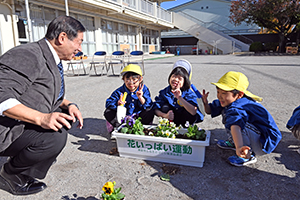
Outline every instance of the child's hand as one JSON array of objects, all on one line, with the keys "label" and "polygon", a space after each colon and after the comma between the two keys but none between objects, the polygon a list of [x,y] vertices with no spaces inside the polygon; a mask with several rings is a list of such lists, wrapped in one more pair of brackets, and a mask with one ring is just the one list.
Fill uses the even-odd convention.
[{"label": "child's hand", "polygon": [[179,99],[180,96],[181,98],[181,93],[182,95],[180,88],[175,88],[177,89],[172,90],[173,95],[174,93],[175,98]]},{"label": "child's hand", "polygon": [[167,119],[171,121],[175,120],[174,119],[174,112],[171,110],[169,110],[167,114]]},{"label": "child's hand", "polygon": [[140,82],[139,89],[136,93],[137,97],[139,98],[143,97],[143,89],[144,85],[145,84],[141,83]]},{"label": "child's hand", "polygon": [[118,101],[118,105],[125,105],[126,101],[123,102],[122,99],[123,97],[123,93],[121,93],[120,98]]},{"label": "child's hand", "polygon": [[202,98],[202,100],[204,104],[208,104],[208,100],[207,100],[209,92],[206,93],[205,89],[203,89]]},{"label": "child's hand", "polygon": [[236,150],[236,152],[239,157],[249,159],[251,155],[251,148],[247,146],[243,146],[239,148]]}]

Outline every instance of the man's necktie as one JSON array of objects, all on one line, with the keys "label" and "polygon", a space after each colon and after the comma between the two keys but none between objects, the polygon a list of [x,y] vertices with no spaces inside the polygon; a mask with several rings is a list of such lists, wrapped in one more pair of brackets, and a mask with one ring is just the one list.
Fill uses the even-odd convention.
[{"label": "man's necktie", "polygon": [[63,96],[64,92],[64,72],[63,67],[61,62],[57,65],[60,73],[61,79],[61,85],[60,92],[58,98],[59,99]]}]

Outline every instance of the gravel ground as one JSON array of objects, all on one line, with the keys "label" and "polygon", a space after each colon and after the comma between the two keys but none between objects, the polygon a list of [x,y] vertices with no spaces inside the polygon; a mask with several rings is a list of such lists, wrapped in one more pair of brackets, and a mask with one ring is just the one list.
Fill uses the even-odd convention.
[{"label": "gravel ground", "polygon": [[[109,153],[116,145],[115,141],[111,141],[107,132],[103,115],[106,98],[118,87],[123,83],[120,76],[111,76],[110,72],[105,76],[84,75],[78,76],[67,76],[65,80],[67,85],[66,92],[68,99],[75,102],[80,106],[84,119],[84,127],[81,131],[75,128],[70,129],[67,145],[43,181],[48,185],[47,189],[40,193],[28,196],[14,196],[0,189],[0,200],[22,199],[55,200],[100,200],[101,188],[106,181],[116,181],[118,187],[122,187],[122,191],[126,196],[126,200],[189,199],[278,199],[300,199],[300,180],[299,176],[300,156],[296,151],[300,146],[300,141],[296,140],[285,126],[294,108],[299,105],[300,75],[300,57],[284,55],[211,55],[166,57],[162,59],[152,59],[145,62],[146,73],[144,77],[144,82],[150,89],[153,99],[158,94],[159,90],[167,86],[167,79],[173,64],[178,58],[185,58],[193,64],[193,74],[192,81],[201,92],[203,88],[210,92],[208,97],[209,101],[216,99],[216,88],[209,83],[216,82],[226,72],[232,70],[243,72],[249,79],[250,83],[249,90],[253,93],[264,98],[263,104],[273,116],[283,136],[282,140],[274,152],[270,154],[258,157],[258,162],[246,167],[234,167],[227,163],[227,158],[235,153],[230,150],[221,150],[215,146],[217,139],[227,139],[220,117],[213,119],[209,116],[205,116],[204,122],[197,124],[203,128],[211,131],[210,146],[206,147],[205,165],[201,168],[124,158]],[[170,182],[160,180],[160,175],[170,173]],[[6,158],[0,158],[0,166],[5,162]],[[119,72],[117,67],[114,71]],[[158,122],[156,117],[154,122]]]}]

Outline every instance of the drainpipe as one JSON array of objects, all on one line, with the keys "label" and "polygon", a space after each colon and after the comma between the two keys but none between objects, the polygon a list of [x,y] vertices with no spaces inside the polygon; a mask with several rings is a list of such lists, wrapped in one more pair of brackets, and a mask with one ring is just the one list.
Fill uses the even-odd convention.
[{"label": "drainpipe", "polygon": [[3,48],[2,38],[1,31],[0,32],[0,57],[2,55],[4,51]]},{"label": "drainpipe", "polygon": [[65,4],[66,16],[69,16],[68,1],[69,0],[65,0]]},{"label": "drainpipe", "polygon": [[199,47],[199,40],[200,42],[199,38],[197,42],[196,55],[198,55]]},{"label": "drainpipe", "polygon": [[[17,46],[16,36],[15,23],[15,19],[13,15],[15,7],[14,6],[14,1],[12,1],[12,7],[8,2],[7,4],[6,0],[4,0],[0,3],[5,5],[10,9],[11,13],[12,28],[13,34],[14,46]],[[1,44],[2,49],[3,47]],[[3,48],[2,50],[3,53]]]},{"label": "drainpipe", "polygon": [[33,42],[32,33],[32,26],[31,22],[30,13],[28,1],[29,0],[25,0],[26,12],[28,26],[28,30],[29,42]]}]

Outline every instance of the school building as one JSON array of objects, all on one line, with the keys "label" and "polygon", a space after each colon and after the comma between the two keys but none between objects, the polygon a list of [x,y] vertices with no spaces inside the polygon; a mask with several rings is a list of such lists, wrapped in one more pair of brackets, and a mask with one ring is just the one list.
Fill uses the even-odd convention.
[{"label": "school building", "polygon": [[158,4],[162,2],[161,0],[157,3],[144,0],[0,0],[0,55],[15,46],[26,43],[39,40],[44,37],[48,25],[51,20],[57,16],[62,15],[69,15],[81,21],[87,29],[82,46],[85,55],[92,55],[96,51],[102,50],[110,54],[114,51],[119,50],[131,51],[136,50],[141,50],[147,53],[160,50],[160,35],[161,31],[174,27],[172,17],[172,13],[161,8]]},{"label": "school building", "polygon": [[[229,19],[230,13],[231,0],[193,0],[169,9],[169,11],[173,12],[175,16],[179,16],[183,17],[187,20],[183,20],[181,24],[177,21],[176,28],[170,31],[162,31],[162,49],[168,49],[172,52],[175,52],[177,48],[180,49],[180,54],[196,54],[196,48],[198,48],[199,53],[212,53],[224,54],[242,51],[249,51],[249,46],[253,41],[253,35],[257,35],[261,29],[256,25],[247,25],[246,23],[242,23],[236,27]],[[185,25],[190,23],[190,26]],[[186,23],[188,19],[190,22]]]},{"label": "school building", "polygon": [[243,24],[238,27],[230,24],[228,19],[230,4],[230,0],[194,0],[168,10],[161,8],[160,3],[173,0],[0,0],[0,55],[15,46],[26,43],[36,41],[44,37],[48,25],[51,20],[57,16],[62,15],[68,15],[77,19],[83,23],[87,30],[84,34],[84,41],[82,45],[84,55],[91,56],[97,51],[106,51],[108,55],[117,50],[128,52],[137,50],[142,51],[146,54],[149,53],[162,50],[162,33],[175,28],[181,32],[176,32],[167,38],[173,38],[173,44],[177,42],[188,43],[192,46],[201,49],[208,49],[213,50],[219,54],[229,54],[235,52],[249,50],[249,43],[242,40],[246,38],[237,38],[230,35],[242,31],[257,31],[252,28]]}]

